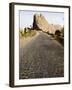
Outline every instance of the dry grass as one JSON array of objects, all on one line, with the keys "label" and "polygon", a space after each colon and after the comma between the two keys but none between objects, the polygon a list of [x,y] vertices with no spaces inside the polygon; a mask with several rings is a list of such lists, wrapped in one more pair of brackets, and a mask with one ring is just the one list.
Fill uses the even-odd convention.
[{"label": "dry grass", "polygon": [[31,30],[25,33],[23,32],[20,32],[20,38],[24,38],[31,37],[35,35],[36,35],[36,31],[35,30]]}]

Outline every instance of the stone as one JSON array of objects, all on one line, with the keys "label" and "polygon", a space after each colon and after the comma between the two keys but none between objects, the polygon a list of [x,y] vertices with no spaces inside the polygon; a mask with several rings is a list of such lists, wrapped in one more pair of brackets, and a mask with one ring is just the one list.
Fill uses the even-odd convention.
[{"label": "stone", "polygon": [[46,19],[42,14],[35,14],[33,18],[33,29],[41,30],[45,32],[48,32],[52,34],[55,34],[56,29],[57,30],[61,30],[62,26],[61,28],[61,25],[57,25],[49,24],[49,23]]}]

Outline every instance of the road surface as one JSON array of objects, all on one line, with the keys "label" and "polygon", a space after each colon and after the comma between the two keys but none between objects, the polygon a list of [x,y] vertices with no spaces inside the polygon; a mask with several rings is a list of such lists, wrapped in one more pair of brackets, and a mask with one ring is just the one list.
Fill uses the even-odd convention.
[{"label": "road surface", "polygon": [[19,78],[21,79],[36,78],[41,78],[56,77],[63,77],[64,75],[64,48],[56,41],[50,36],[45,33],[38,31],[37,33],[39,34],[33,37],[32,36],[32,40],[29,40],[31,41],[21,47],[21,44],[26,43],[24,42],[20,43],[19,56],[20,60],[19,58],[20,62],[19,60]]}]

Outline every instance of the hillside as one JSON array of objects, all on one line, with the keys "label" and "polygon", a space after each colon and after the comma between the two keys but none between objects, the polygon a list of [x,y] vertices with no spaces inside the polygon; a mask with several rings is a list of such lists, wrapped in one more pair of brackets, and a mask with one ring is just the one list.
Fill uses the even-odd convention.
[{"label": "hillside", "polygon": [[49,32],[50,33],[55,34],[56,29],[57,30],[61,30],[62,26],[61,25],[57,25],[49,24],[49,23],[46,19],[42,14],[35,14],[33,18],[33,29],[41,30],[45,32]]}]

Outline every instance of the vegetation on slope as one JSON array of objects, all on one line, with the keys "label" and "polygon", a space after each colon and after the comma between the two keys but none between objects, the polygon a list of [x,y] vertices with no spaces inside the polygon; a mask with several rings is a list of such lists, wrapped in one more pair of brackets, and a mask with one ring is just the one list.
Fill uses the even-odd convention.
[{"label": "vegetation on slope", "polygon": [[20,33],[20,37],[26,37],[24,38],[28,37],[31,37],[35,35],[36,33],[36,31],[34,30],[32,30],[24,28],[24,30],[20,30],[19,35]]}]

